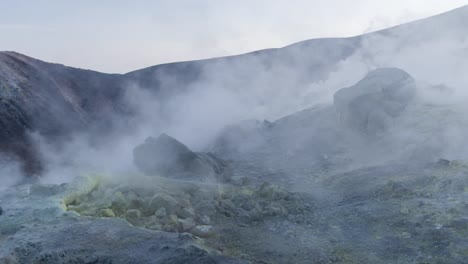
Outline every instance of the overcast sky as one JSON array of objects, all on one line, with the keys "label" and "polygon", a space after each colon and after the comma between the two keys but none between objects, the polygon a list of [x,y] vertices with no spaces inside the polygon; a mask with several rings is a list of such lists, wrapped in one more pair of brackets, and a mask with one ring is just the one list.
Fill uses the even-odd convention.
[{"label": "overcast sky", "polygon": [[275,0],[142,0],[138,1],[100,0],[63,1],[59,0],[0,0],[0,50],[12,50],[45,60],[82,68],[86,68],[107,72],[126,72],[149,66],[168,62],[206,58],[237,54],[260,49],[283,46],[306,39],[325,37],[341,37],[357,35],[444,12],[468,4],[468,0]]}]

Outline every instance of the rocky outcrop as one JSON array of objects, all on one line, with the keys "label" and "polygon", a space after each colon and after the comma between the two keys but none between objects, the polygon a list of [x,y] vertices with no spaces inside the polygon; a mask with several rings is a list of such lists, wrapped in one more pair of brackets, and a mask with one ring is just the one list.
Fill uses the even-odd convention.
[{"label": "rocky outcrop", "polygon": [[464,130],[463,125],[453,125],[466,123],[460,116],[464,111],[456,108],[426,105],[421,98],[416,98],[416,83],[412,76],[398,68],[382,68],[370,72],[361,80],[351,87],[344,88],[335,93],[333,105],[307,109],[282,118],[273,122],[252,122],[229,126],[219,136],[211,150],[220,157],[235,162],[237,171],[245,165],[242,176],[259,178],[263,176],[250,173],[265,169],[261,174],[271,178],[275,177],[284,178],[280,173],[273,174],[269,171],[287,171],[301,176],[316,171],[345,170],[355,166],[377,164],[391,160],[412,161],[416,163],[434,161],[444,155],[443,150],[448,148],[448,143],[455,145],[465,145],[452,143],[456,140],[448,135],[454,131],[461,134]]},{"label": "rocky outcrop", "polygon": [[23,170],[30,175],[41,172],[41,161],[36,152],[35,147],[28,136],[29,132],[36,132],[43,136],[45,140],[61,143],[74,133],[94,131],[96,135],[116,127],[113,123],[116,119],[111,118],[114,114],[123,116],[126,111],[121,102],[122,89],[119,75],[104,74],[92,71],[73,68],[57,64],[46,63],[14,52],[0,52],[0,153],[11,155],[17,159],[23,161]]},{"label": "rocky outcrop", "polygon": [[381,68],[371,72],[362,80],[353,86],[339,90],[334,96],[334,105],[341,122],[358,131],[370,136],[375,136],[386,131],[391,124],[393,119],[398,116],[404,110],[414,97],[415,93],[415,86],[413,78],[407,73],[402,70],[394,68]]},{"label": "rocky outcrop", "polygon": [[193,152],[183,144],[175,139],[165,134],[161,134],[158,138],[148,137],[142,144],[136,147],[133,152],[134,160],[135,165],[143,172],[148,175],[155,176],[162,176],[175,178],[204,179],[210,179],[219,178],[224,172],[225,166],[221,160],[217,159],[214,155],[207,153],[197,153]]}]

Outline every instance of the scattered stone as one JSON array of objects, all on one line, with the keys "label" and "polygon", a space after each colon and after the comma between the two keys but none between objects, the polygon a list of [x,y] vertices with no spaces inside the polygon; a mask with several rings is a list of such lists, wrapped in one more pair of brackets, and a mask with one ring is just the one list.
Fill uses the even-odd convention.
[{"label": "scattered stone", "polygon": [[251,221],[259,221],[263,219],[263,213],[261,209],[258,207],[256,207],[250,211],[249,214],[248,214]]},{"label": "scattered stone", "polygon": [[167,224],[171,224],[176,225],[179,223],[179,220],[176,215],[172,214],[168,216],[167,217],[165,220],[166,225]]},{"label": "scattered stone", "polygon": [[173,211],[177,210],[178,204],[177,200],[171,196],[163,193],[159,193],[155,195],[154,195],[150,201],[148,206],[150,211],[151,210],[155,211],[163,207],[168,211],[171,212],[175,212]]},{"label": "scattered stone", "polygon": [[265,183],[260,186],[258,193],[260,196],[261,197],[265,199],[272,200],[282,199],[286,197],[287,195],[284,191],[277,186],[273,185],[269,183]]},{"label": "scattered stone", "polygon": [[271,203],[273,204],[269,204],[264,210],[264,212],[266,215],[273,216],[277,216],[282,215],[286,212],[285,211],[280,204],[276,203]]},{"label": "scattered stone", "polygon": [[125,208],[129,206],[129,204],[128,200],[127,200],[122,192],[115,192],[112,197],[111,199],[112,205],[113,206],[121,208]]},{"label": "scattered stone", "polygon": [[209,225],[198,225],[194,227],[193,227],[190,232],[194,235],[202,238],[206,238],[212,236],[213,234],[213,227]]},{"label": "scattered stone", "polygon": [[136,209],[140,209],[144,207],[144,203],[143,199],[142,199],[138,197],[134,199],[131,199],[129,203],[129,208]]},{"label": "scattered stone", "polygon": [[205,215],[204,215],[200,217],[200,223],[202,223],[204,225],[209,225],[211,222],[211,220],[209,216]]},{"label": "scattered stone", "polygon": [[180,225],[181,223],[182,231],[188,231],[192,229],[192,228],[196,226],[196,224],[193,218],[189,218],[185,219],[179,219]]},{"label": "scattered stone", "polygon": [[81,206],[73,205],[68,205],[67,208],[68,211],[73,211],[80,212],[82,211],[82,207]]},{"label": "scattered stone", "polygon": [[408,215],[410,212],[409,208],[407,207],[401,207],[400,209],[400,213],[404,215]]},{"label": "scattered stone", "polygon": [[174,225],[166,224],[162,226],[162,230],[166,232],[177,232],[179,231],[177,225]]},{"label": "scattered stone", "polygon": [[183,209],[177,212],[177,216],[183,219],[185,219],[189,218],[194,217],[195,213],[194,209],[191,207],[184,207]]},{"label": "scattered stone", "polygon": [[165,223],[163,227],[163,230],[167,232],[177,232],[181,230],[181,224],[179,221],[179,220],[176,215],[172,214],[165,219]]},{"label": "scattered stone", "polygon": [[141,213],[140,210],[136,209],[131,209],[126,212],[126,217],[131,218],[139,218],[141,217]]},{"label": "scattered stone", "polygon": [[468,218],[462,218],[454,220],[448,225],[451,229],[452,228],[456,229],[460,231],[461,230],[468,230]]},{"label": "scattered stone", "polygon": [[98,216],[103,217],[115,217],[115,215],[113,211],[114,210],[108,209],[100,209],[98,212]]},{"label": "scattered stone", "polygon": [[380,198],[400,198],[410,196],[414,194],[414,192],[403,184],[400,182],[390,181],[387,183],[381,188],[376,192],[376,196]]},{"label": "scattered stone", "polygon": [[147,225],[146,228],[154,230],[162,230],[163,228],[163,226],[161,224],[157,223],[152,223],[151,225]]},{"label": "scattered stone", "polygon": [[154,215],[158,218],[161,219],[167,216],[167,213],[165,208],[163,207],[162,207],[157,210],[156,211]]},{"label": "scattered stone", "polygon": [[219,201],[217,209],[219,213],[220,213],[228,217],[231,217],[235,215],[236,207],[230,200],[227,199]]},{"label": "scattered stone", "polygon": [[188,199],[183,198],[181,197],[177,197],[176,200],[179,206],[182,207],[191,207],[192,205],[191,201],[189,200],[190,198],[189,196]]}]

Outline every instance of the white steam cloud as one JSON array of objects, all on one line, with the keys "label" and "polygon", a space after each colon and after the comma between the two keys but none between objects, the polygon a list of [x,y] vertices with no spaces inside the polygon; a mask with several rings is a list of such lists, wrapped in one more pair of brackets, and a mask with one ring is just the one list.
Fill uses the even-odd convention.
[{"label": "white steam cloud", "polygon": [[[417,80],[421,89],[418,93],[420,99],[433,103],[454,103],[467,96],[468,76],[464,73],[468,72],[468,38],[464,32],[463,16],[456,12],[451,14],[440,16],[430,20],[418,22],[391,30],[358,37],[358,46],[350,56],[344,56],[337,61],[330,60],[330,53],[315,53],[314,59],[327,67],[318,77],[305,82],[301,79],[308,70],[310,75],[317,74],[306,65],[288,64],[295,56],[317,52],[304,45],[288,53],[288,48],[275,51],[282,54],[281,60],[275,61],[276,65],[268,65],[264,63],[261,56],[246,56],[226,63],[222,61],[204,67],[200,78],[186,87],[179,87],[184,91],[162,99],[150,92],[151,87],[139,87],[135,84],[129,84],[126,95],[127,101],[136,111],[138,115],[131,133],[120,135],[112,135],[107,145],[92,144],[86,136],[77,137],[59,150],[47,145],[36,136],[37,141],[47,166],[47,172],[43,180],[47,182],[56,182],[72,178],[74,173],[86,170],[95,170],[113,173],[129,173],[134,170],[132,162],[132,149],[149,136],[156,136],[163,132],[175,137],[195,150],[204,150],[224,127],[247,119],[274,120],[304,109],[317,106],[330,105],[337,90],[352,85],[361,79],[371,70],[381,67],[396,67],[405,70]],[[448,127],[445,134],[447,150],[463,139],[464,128],[459,127]],[[402,137],[413,138],[400,132],[395,134],[395,139]],[[169,75],[162,78],[169,82],[178,76]],[[454,155],[463,152],[458,148],[448,151]],[[440,87],[447,87],[452,93],[440,92]]]}]

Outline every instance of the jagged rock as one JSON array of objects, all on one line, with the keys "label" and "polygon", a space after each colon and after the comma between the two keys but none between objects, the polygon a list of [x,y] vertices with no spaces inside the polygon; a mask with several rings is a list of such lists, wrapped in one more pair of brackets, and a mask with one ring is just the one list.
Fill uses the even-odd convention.
[{"label": "jagged rock", "polygon": [[162,208],[157,209],[154,215],[155,217],[160,219],[166,217],[167,215],[166,209],[164,207],[160,207]]},{"label": "jagged rock", "polygon": [[131,209],[126,212],[126,217],[129,218],[140,218],[141,216],[141,214],[140,210],[136,209]]},{"label": "jagged rock", "polygon": [[[159,194],[154,195],[150,201],[148,206],[150,210],[157,212],[159,209],[164,208],[164,211],[174,212],[178,209],[179,205],[176,199],[169,195],[161,193],[157,193]],[[161,213],[162,215],[162,212],[158,212]]]},{"label": "jagged rock", "polygon": [[185,178],[192,178],[199,179],[212,178],[222,174],[225,166],[221,160],[217,159],[214,155],[207,153],[197,153],[193,152],[183,144],[175,139],[165,134],[161,134],[158,138],[149,137],[140,145],[135,148],[133,152],[134,162],[137,167],[144,173],[151,176],[157,175],[166,177]]},{"label": "jagged rock", "polygon": [[188,218],[184,219],[179,219],[179,222],[181,226],[183,232],[184,231],[188,231],[192,229],[192,228],[196,226],[196,224],[193,218]]},{"label": "jagged rock", "polygon": [[125,197],[122,192],[115,192],[111,198],[112,206],[119,208],[125,208],[129,206],[129,202]]},{"label": "jagged rock", "polygon": [[139,209],[143,207],[144,207],[144,202],[142,198],[138,197],[134,197],[130,199],[129,200],[129,208],[134,209]]},{"label": "jagged rock", "polygon": [[173,214],[166,216],[164,227],[163,225],[163,227],[164,231],[169,232],[176,232],[180,230],[181,230],[181,224],[177,216]]},{"label": "jagged rock", "polygon": [[152,224],[147,226],[148,229],[157,230],[162,230],[163,228],[161,224],[157,223],[152,223]]},{"label": "jagged rock", "polygon": [[263,214],[270,216],[273,216],[282,215],[285,213],[285,209],[279,204],[277,203],[272,203],[268,205],[264,208]]},{"label": "jagged rock", "polygon": [[194,227],[193,227],[190,232],[194,235],[203,238],[205,238],[213,235],[213,227],[209,225],[198,225]]},{"label": "jagged rock", "polygon": [[209,216],[204,215],[202,216],[201,216],[199,220],[201,221],[199,222],[205,225],[209,225],[211,222],[211,220]]},{"label": "jagged rock", "polygon": [[177,216],[183,219],[185,219],[193,217],[195,214],[195,212],[193,208],[191,207],[184,207],[183,209],[178,212],[177,211]]},{"label": "jagged rock", "polygon": [[101,209],[100,211],[99,209],[98,216],[105,217],[115,217],[115,215],[113,211],[114,210],[108,209]]},{"label": "jagged rock", "polygon": [[341,121],[345,124],[367,135],[374,136],[386,131],[390,125],[393,118],[399,116],[413,98],[415,93],[415,86],[413,78],[405,71],[395,68],[381,68],[371,72],[362,80],[353,86],[339,90],[334,96],[334,105]]}]

